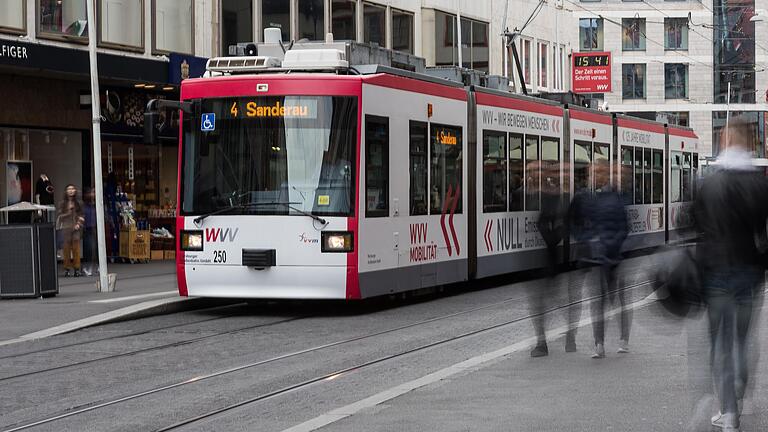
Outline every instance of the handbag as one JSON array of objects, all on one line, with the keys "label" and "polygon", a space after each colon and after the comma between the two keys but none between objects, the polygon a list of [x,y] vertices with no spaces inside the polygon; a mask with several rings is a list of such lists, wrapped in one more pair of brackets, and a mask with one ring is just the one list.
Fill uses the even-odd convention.
[{"label": "handbag", "polygon": [[676,248],[672,248],[657,255],[658,262],[656,273],[652,279],[656,289],[659,302],[664,309],[676,317],[681,318],[687,317],[692,307],[700,306],[704,304],[701,288],[700,269],[696,259],[694,246],[682,246]]}]

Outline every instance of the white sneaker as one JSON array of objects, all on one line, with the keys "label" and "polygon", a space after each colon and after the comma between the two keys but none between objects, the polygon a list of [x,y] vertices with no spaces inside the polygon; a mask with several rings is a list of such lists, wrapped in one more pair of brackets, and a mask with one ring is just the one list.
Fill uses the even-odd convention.
[{"label": "white sneaker", "polygon": [[600,343],[599,343],[595,345],[595,349],[593,354],[592,354],[591,358],[596,359],[600,359],[605,357],[605,354],[604,345]]},{"label": "white sneaker", "polygon": [[730,432],[739,432],[739,422],[738,415],[733,413],[723,414],[719,411],[718,414],[712,417],[711,424],[716,427],[721,428],[725,431]]},{"label": "white sneaker", "polygon": [[619,348],[617,351],[617,353],[628,353],[630,352],[628,344],[628,341],[622,340],[620,340],[619,343]]}]

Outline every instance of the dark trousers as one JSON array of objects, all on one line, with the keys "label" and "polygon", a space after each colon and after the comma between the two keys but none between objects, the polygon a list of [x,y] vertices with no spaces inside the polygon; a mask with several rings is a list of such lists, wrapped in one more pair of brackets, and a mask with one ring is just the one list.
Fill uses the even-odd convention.
[{"label": "dark trousers", "polygon": [[593,301],[592,306],[593,333],[595,344],[604,344],[605,334],[605,320],[604,315],[605,305],[607,301],[614,297],[618,298],[620,306],[620,339],[628,342],[631,328],[632,316],[632,311],[627,306],[626,291],[620,289],[618,281],[618,264],[614,263],[603,263],[598,266],[599,280],[595,285],[597,298]]},{"label": "dark trousers", "polygon": [[704,290],[708,306],[710,345],[710,362],[716,390],[719,397],[722,413],[737,413],[737,400],[744,397],[749,377],[749,363],[747,341],[752,315],[754,290],[761,278],[760,269],[742,266],[707,271],[704,276]]},{"label": "dark trousers", "polygon": [[[534,288],[529,292],[533,326],[539,343],[546,342],[546,313],[549,306],[562,303],[556,300],[562,293],[563,278],[559,277],[558,266],[558,253],[559,247],[555,245],[547,246],[547,276],[539,283],[530,284]],[[575,303],[581,300],[581,289],[583,277],[583,272],[579,270],[574,278],[566,278],[565,282],[568,298],[567,317],[569,334],[575,337],[577,325],[580,319],[581,309],[580,305]]]},{"label": "dark trousers", "polygon": [[96,231],[95,226],[91,228],[85,228],[83,235],[83,261],[88,262],[93,264],[97,262],[97,250]]}]

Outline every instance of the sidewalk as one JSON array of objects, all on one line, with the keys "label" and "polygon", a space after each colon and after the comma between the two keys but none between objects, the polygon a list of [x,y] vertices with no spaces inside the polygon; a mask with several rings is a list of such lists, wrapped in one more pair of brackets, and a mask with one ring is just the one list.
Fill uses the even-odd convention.
[{"label": "sidewalk", "polygon": [[[592,327],[583,321],[577,339],[578,353],[564,353],[563,338],[550,339],[549,357],[530,358],[530,340],[522,341],[493,353],[477,353],[476,357],[329,412],[290,430],[353,431],[555,431],[569,432],[620,431],[704,432],[719,431],[710,425],[710,417],[719,410],[715,404],[704,405],[694,429],[687,429],[692,405],[706,393],[709,368],[708,343],[689,344],[688,334],[696,334],[692,341],[706,341],[706,316],[690,321],[676,321],[664,316],[659,306],[650,299],[635,309],[630,354],[616,354],[617,322],[613,317],[606,324],[606,359],[591,359]],[[761,352],[762,361],[749,377],[755,387],[742,416],[741,432],[768,431],[768,390],[767,375],[768,345],[764,342],[753,347]],[[753,316],[756,331],[764,337],[767,329],[764,309]]]},{"label": "sidewalk", "polygon": [[74,330],[98,323],[143,313],[161,312],[180,303],[191,301],[185,298],[179,297],[176,284],[175,261],[162,261],[143,264],[109,264],[109,272],[118,274],[115,292],[101,293],[96,290],[97,277],[63,278],[63,271],[59,268],[59,293],[56,297],[32,299],[0,299],[0,345],[23,338],[34,339]]}]

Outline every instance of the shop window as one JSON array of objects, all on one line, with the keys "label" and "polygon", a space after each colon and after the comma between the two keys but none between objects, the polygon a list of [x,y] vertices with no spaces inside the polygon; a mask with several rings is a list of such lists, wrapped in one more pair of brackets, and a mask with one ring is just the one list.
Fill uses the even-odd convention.
[{"label": "shop window", "polygon": [[623,99],[645,99],[646,89],[645,77],[646,73],[646,64],[622,64],[622,93]]},{"label": "shop window", "polygon": [[592,159],[592,143],[578,140],[574,142],[574,188],[575,192],[587,192],[592,191],[590,170]]},{"label": "shop window", "polygon": [[324,8],[324,0],[299,0],[298,5],[298,39],[307,39],[311,41],[324,40],[324,17],[325,13]]},{"label": "shop window", "polygon": [[665,99],[685,99],[688,95],[688,66],[684,64],[664,64],[665,80]]},{"label": "shop window", "polygon": [[486,130],[483,133],[483,166],[482,170],[483,180],[483,213],[500,212],[504,212],[507,208],[507,182],[506,175],[507,171],[506,156],[506,133]]},{"label": "shop window", "polygon": [[548,87],[548,62],[547,58],[548,54],[548,44],[540,42],[538,44],[539,63],[538,61],[539,79],[539,87],[546,88]]},{"label": "shop window", "polygon": [[176,52],[189,54],[193,54],[194,27],[193,23],[194,19],[194,8],[192,0],[153,0],[154,46],[154,51],[161,52]]},{"label": "shop window", "polygon": [[116,45],[125,47],[143,49],[144,43],[144,0],[101,0],[99,3],[99,21],[100,27],[99,37],[102,44]]},{"label": "shop window", "polygon": [[663,186],[664,172],[664,160],[662,150],[653,150],[652,153],[653,163],[652,180],[653,184],[652,188],[653,194],[653,204],[663,203],[664,190]]},{"label": "shop window", "polygon": [[333,0],[331,4],[331,22],[332,31],[335,40],[356,40],[356,4],[356,0]]},{"label": "shop window", "polygon": [[665,49],[672,50],[688,50],[688,18],[664,18],[664,43]]},{"label": "shop window", "polygon": [[560,191],[560,172],[559,139],[550,137],[542,137],[541,142],[541,175],[542,191],[558,194]]},{"label": "shop window", "polygon": [[461,193],[463,176],[462,155],[463,142],[462,137],[462,129],[459,127],[435,124],[430,125],[431,153],[430,176],[431,191],[430,214],[441,214],[445,211],[451,211],[455,205],[455,213],[461,213],[463,201]]},{"label": "shop window", "polygon": [[[635,183],[634,181],[635,186],[634,201],[635,204],[643,204],[644,200],[644,177],[643,172],[644,168],[643,159],[643,149],[638,147],[637,146],[634,150],[635,157],[634,161],[635,170],[634,168]],[[650,195],[650,189],[649,192]]]},{"label": "shop window", "polygon": [[363,41],[366,43],[376,43],[381,46],[385,46],[386,35],[385,31],[386,27],[386,22],[385,18],[386,12],[386,8],[382,6],[365,3],[363,5]]},{"label": "shop window", "polygon": [[579,21],[579,46],[581,51],[603,51],[603,18],[581,18]]},{"label": "shop window", "polygon": [[38,21],[38,31],[42,37],[55,37],[79,40],[85,42],[88,35],[86,0],[39,0]]},{"label": "shop window", "polygon": [[286,42],[291,40],[290,27],[290,1],[280,0],[261,0],[262,12],[261,10],[262,24],[263,28],[277,28],[281,29],[281,35],[282,41]]},{"label": "shop window", "polygon": [[627,197],[628,202],[634,202],[633,196],[634,190],[634,175],[633,171],[634,167],[634,159],[633,161],[634,153],[632,147],[623,147],[621,150],[621,193]]},{"label": "shop window", "polygon": [[241,43],[254,41],[253,15],[253,0],[222,0],[222,12],[221,34],[222,42],[221,51],[222,55],[228,55],[229,46]]},{"label": "shop window", "polygon": [[6,0],[0,3],[0,32],[21,33],[26,33],[26,0]]},{"label": "shop window", "polygon": [[392,11],[392,48],[398,51],[407,52],[413,54],[414,52],[414,14],[394,9]]},{"label": "shop window", "polygon": [[525,211],[531,211],[540,210],[541,171],[539,147],[539,137],[534,135],[526,135],[525,140],[525,158],[526,162],[525,173],[525,191],[526,195],[525,202]]},{"label": "shop window", "polygon": [[683,173],[682,169],[683,165],[683,154],[680,152],[671,152],[670,159],[670,184],[669,188],[670,192],[670,202],[675,203],[680,202],[682,198],[682,191],[684,187]]},{"label": "shop window", "polygon": [[387,217],[389,213],[388,208],[389,162],[388,158],[389,136],[389,118],[366,115],[365,128],[365,165],[366,205],[366,217]]},{"label": "shop window", "polygon": [[510,198],[509,211],[522,211],[524,207],[523,205],[524,197],[524,172],[523,137],[521,134],[509,133],[509,160],[510,170],[509,189]]},{"label": "shop window", "polygon": [[427,124],[423,122],[411,121],[409,125],[409,144],[410,154],[409,158],[410,176],[409,198],[410,216],[428,214],[428,185],[427,181],[428,163]]},{"label": "shop window", "polygon": [[646,37],[645,33],[646,23],[644,18],[622,18],[622,25],[623,29],[622,36],[622,49],[625,51],[644,51],[646,48]]}]

